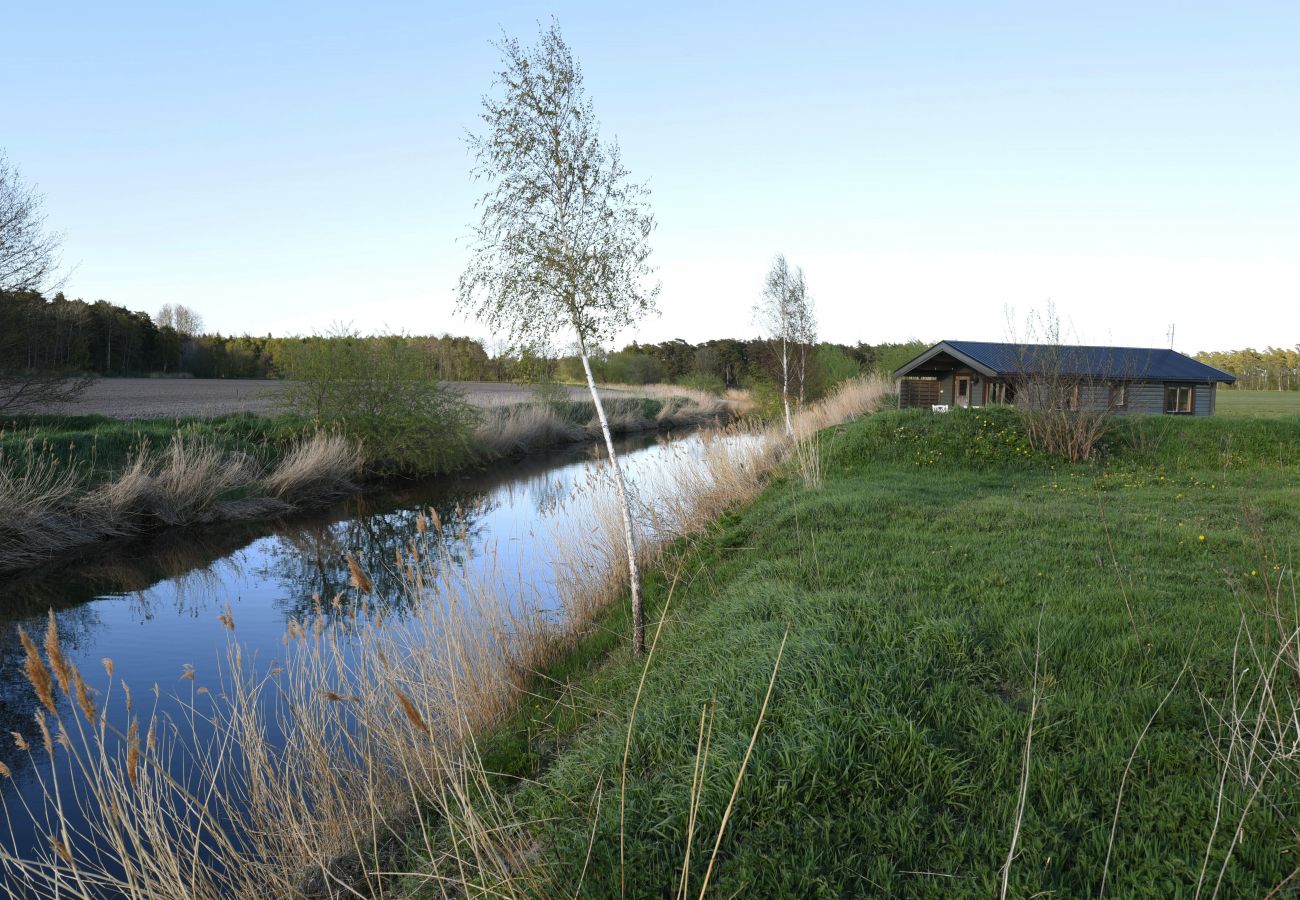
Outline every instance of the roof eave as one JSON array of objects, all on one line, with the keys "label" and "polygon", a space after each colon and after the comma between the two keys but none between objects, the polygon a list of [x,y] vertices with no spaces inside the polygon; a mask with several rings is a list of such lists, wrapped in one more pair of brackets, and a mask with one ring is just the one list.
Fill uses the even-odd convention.
[{"label": "roof eave", "polygon": [[946,341],[941,341],[894,371],[894,379],[905,377],[918,367],[941,353],[945,353],[968,365],[977,372],[989,378],[1000,377],[997,371],[955,348]]}]

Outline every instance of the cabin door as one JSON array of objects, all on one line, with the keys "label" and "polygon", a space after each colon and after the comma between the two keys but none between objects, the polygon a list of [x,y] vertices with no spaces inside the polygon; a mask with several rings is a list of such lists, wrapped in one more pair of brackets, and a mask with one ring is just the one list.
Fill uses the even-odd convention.
[{"label": "cabin door", "polygon": [[968,375],[956,375],[954,379],[954,406],[968,407],[971,405],[971,377]]}]

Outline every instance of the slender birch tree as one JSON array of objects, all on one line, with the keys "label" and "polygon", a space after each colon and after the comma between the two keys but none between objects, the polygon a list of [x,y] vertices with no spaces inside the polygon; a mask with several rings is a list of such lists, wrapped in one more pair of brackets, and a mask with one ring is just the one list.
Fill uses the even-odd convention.
[{"label": "slender birch tree", "polygon": [[644,653],[645,631],[635,529],[628,493],[590,362],[590,353],[653,310],[659,284],[650,284],[649,237],[656,223],[648,205],[649,189],[630,180],[616,142],[602,141],[591,103],[585,93],[581,69],[553,19],[530,48],[507,36],[498,45],[503,61],[491,93],[483,98],[482,131],[468,138],[476,179],[485,183],[469,261],[458,285],[459,304],[516,346],[546,346],[567,329],[576,342],[608,452],[608,461],[620,501],[632,601],[634,654]]},{"label": "slender birch tree", "polygon": [[792,374],[791,354],[809,332],[815,333],[815,323],[812,317],[802,269],[790,267],[783,254],[777,254],[765,280],[763,291],[754,311],[754,318],[764,336],[780,347],[781,389],[786,433],[793,434],[790,398],[790,385]]},{"label": "slender birch tree", "polygon": [[802,268],[796,268],[792,280],[792,303],[795,320],[794,325],[798,347],[798,405],[802,409],[806,398],[807,366],[808,357],[817,343],[817,323],[811,296],[808,292]]}]

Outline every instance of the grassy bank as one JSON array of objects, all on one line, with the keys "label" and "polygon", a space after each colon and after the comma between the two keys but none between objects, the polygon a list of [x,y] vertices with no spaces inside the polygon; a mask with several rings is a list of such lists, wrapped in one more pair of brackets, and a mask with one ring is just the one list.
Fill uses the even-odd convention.
[{"label": "grassy bank", "polygon": [[405,891],[431,897],[463,879],[493,895],[696,895],[707,881],[716,896],[1008,896],[1261,897],[1295,883],[1298,863],[1300,623],[1291,566],[1300,545],[1294,422],[1159,420],[1121,423],[1099,465],[1067,465],[1029,451],[1013,413],[886,413],[822,434],[819,479],[790,475],[670,557],[647,593],[665,622],[648,666],[627,656],[622,606],[530,685],[531,701],[480,745],[493,801],[478,808],[512,867],[467,868],[463,820],[425,844],[433,850],[406,864]]},{"label": "grassy bank", "polygon": [[[388,475],[388,468],[374,469],[364,444],[333,432],[319,433],[309,421],[292,415],[266,416],[244,413],[208,418],[119,420],[100,416],[27,416],[0,420],[0,572],[26,567],[95,541],[194,523],[261,518],[327,502],[357,489],[358,482]],[[600,437],[593,404],[588,401],[513,404],[480,411],[475,430],[449,452],[428,457],[431,468],[405,473],[416,477],[442,474],[529,452]],[[612,399],[606,409],[614,434],[700,425],[725,415],[723,404],[706,396]],[[421,430],[403,423],[409,441],[421,441]],[[429,434],[428,441],[446,443],[444,434]]]},{"label": "grassy bank", "polygon": [[[40,720],[62,738],[20,749],[55,757],[32,816],[40,839],[20,858],[0,845],[0,863],[29,896],[82,896],[85,883],[128,896],[369,896],[382,889],[397,862],[418,848],[404,842],[413,831],[434,841],[436,833],[413,828],[423,814],[440,823],[460,822],[476,848],[467,850],[465,870],[495,867],[528,874],[506,839],[520,828],[504,821],[500,832],[485,832],[480,802],[493,795],[474,743],[517,709],[539,673],[582,642],[625,585],[621,519],[606,468],[595,465],[571,499],[588,513],[574,514],[565,501],[545,509],[535,530],[545,536],[543,568],[511,571],[489,558],[471,571],[457,561],[457,522],[423,517],[396,558],[350,560],[354,592],[323,600],[305,619],[289,621],[283,654],[271,662],[244,651],[229,611],[221,618],[230,635],[230,652],[216,682],[184,685],[177,695],[134,708],[122,679],[130,676],[107,659],[99,696],[83,691],[81,675],[69,667],[53,620],[41,647],[28,640],[24,668],[43,708]],[[643,564],[653,567],[672,540],[698,534],[719,514],[757,495],[792,445],[781,431],[740,423],[725,433],[709,432],[686,444],[642,484]],[[864,413],[879,405],[885,385],[856,381],[798,418],[805,432]],[[381,615],[372,606],[373,582],[402,585],[404,616]],[[538,570],[554,581],[558,609],[534,596]],[[380,566],[392,578],[370,579]]]}]

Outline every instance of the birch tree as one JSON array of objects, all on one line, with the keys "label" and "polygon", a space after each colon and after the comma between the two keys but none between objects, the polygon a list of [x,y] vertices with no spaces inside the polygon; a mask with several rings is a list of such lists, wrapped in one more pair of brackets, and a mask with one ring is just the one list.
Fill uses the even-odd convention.
[{"label": "birch tree", "polygon": [[530,48],[507,36],[498,45],[503,60],[491,93],[483,98],[482,131],[468,138],[476,179],[485,183],[469,261],[458,285],[459,304],[516,346],[546,346],[565,330],[575,339],[608,453],[608,461],[620,503],[632,601],[634,654],[644,653],[645,631],[635,529],[626,485],[590,362],[590,353],[653,310],[659,285],[650,283],[649,238],[655,223],[648,206],[648,188],[630,180],[616,142],[602,141],[580,68],[554,20]]},{"label": "birch tree", "polygon": [[801,409],[804,404],[806,397],[807,365],[808,357],[817,342],[817,323],[812,299],[807,290],[804,274],[801,268],[796,268],[792,281],[791,289],[793,294],[792,303],[795,320],[794,325],[798,349],[798,404]]},{"label": "birch tree", "polygon": [[766,338],[779,346],[781,373],[781,391],[786,432],[793,435],[790,398],[792,371],[792,353],[811,330],[815,335],[815,325],[808,302],[804,275],[801,268],[791,268],[783,254],[778,253],[766,277],[763,290],[754,312],[755,321]]}]

